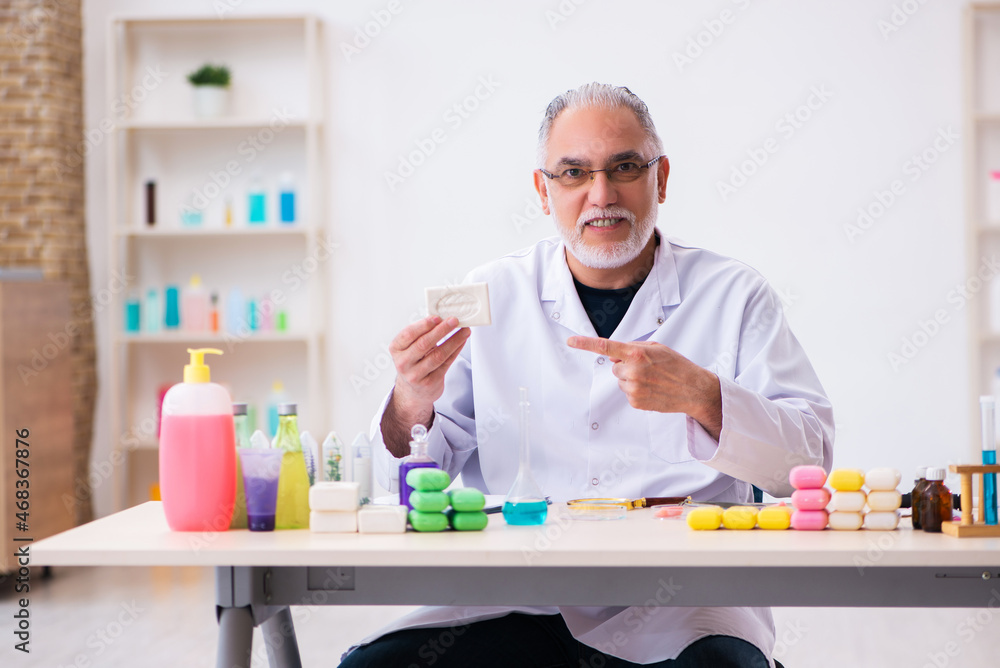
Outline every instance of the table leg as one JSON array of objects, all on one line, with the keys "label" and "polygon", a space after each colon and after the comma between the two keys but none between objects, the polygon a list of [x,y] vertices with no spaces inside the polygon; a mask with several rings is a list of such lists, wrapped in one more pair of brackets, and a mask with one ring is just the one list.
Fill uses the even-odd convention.
[{"label": "table leg", "polygon": [[216,668],[250,668],[251,660],[253,633],[253,618],[250,607],[228,607],[219,609],[219,641]]},{"label": "table leg", "polygon": [[292,616],[288,607],[284,607],[260,625],[263,632],[270,668],[298,668],[302,666],[297,644]]}]

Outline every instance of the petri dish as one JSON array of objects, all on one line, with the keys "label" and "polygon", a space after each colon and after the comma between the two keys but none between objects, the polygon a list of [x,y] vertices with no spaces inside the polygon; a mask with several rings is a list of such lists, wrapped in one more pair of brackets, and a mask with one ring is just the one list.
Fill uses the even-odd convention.
[{"label": "petri dish", "polygon": [[628,506],[623,503],[602,503],[575,503],[567,506],[570,518],[578,520],[618,520],[625,519],[628,512]]}]

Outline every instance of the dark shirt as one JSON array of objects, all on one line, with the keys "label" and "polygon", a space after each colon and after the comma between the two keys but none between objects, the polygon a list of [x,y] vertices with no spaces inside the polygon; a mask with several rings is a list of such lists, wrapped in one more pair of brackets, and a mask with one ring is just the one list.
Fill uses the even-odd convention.
[{"label": "dark shirt", "polygon": [[644,279],[633,285],[622,289],[599,289],[590,287],[581,283],[574,278],[575,285],[582,304],[598,335],[603,338],[609,338],[623,318],[631,302],[643,283]]}]

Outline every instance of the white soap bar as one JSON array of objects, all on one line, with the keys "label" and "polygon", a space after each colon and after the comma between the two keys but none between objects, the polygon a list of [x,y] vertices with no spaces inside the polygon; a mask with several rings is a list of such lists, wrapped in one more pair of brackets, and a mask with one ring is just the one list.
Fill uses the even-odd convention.
[{"label": "white soap bar", "polygon": [[865,483],[870,490],[875,491],[888,491],[895,490],[901,481],[901,474],[898,470],[891,468],[876,468],[867,472],[865,476]]},{"label": "white soap bar", "polygon": [[856,491],[846,492],[836,491],[831,495],[831,500],[826,509],[832,512],[844,512],[857,513],[863,511],[866,501],[866,494],[862,491]]},{"label": "white soap bar", "polygon": [[406,506],[377,506],[367,505],[358,511],[358,529],[360,533],[404,533],[406,529],[408,510]]},{"label": "white soap bar", "polygon": [[872,530],[891,531],[897,528],[899,520],[899,515],[898,511],[884,512],[873,511],[865,514],[864,528],[868,530]]},{"label": "white soap bar", "polygon": [[836,511],[830,513],[828,519],[828,525],[831,529],[852,531],[860,529],[863,523],[864,518],[862,514],[858,512],[850,512]]},{"label": "white soap bar", "polygon": [[454,317],[458,319],[460,327],[464,327],[491,324],[491,318],[487,283],[475,283],[442,287],[425,288],[428,315],[437,315],[443,319]]},{"label": "white soap bar", "polygon": [[890,491],[872,491],[867,494],[867,504],[871,511],[880,512],[894,511],[901,507],[901,493],[895,490]]},{"label": "white soap bar", "polygon": [[359,506],[359,492],[360,486],[358,482],[329,481],[325,482],[318,482],[309,489],[309,506],[312,511],[338,511],[343,512],[356,511]]},{"label": "white soap bar", "polygon": [[358,513],[355,511],[345,512],[323,511],[310,511],[310,523],[309,527],[312,532],[323,533],[356,533],[358,529]]}]

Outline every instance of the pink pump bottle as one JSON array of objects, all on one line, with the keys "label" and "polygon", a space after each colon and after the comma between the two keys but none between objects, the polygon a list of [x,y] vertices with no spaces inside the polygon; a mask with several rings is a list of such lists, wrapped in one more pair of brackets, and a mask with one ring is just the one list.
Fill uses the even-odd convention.
[{"label": "pink pump bottle", "polygon": [[229,528],[234,508],[236,491],[236,461],[235,436],[231,399],[225,388],[210,381],[210,370],[203,360],[205,353],[222,354],[221,349],[187,349],[191,356],[190,364],[184,367],[184,381],[170,388],[163,399],[159,450],[159,478],[162,502],[168,525],[173,531],[224,531]]}]

